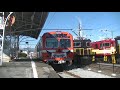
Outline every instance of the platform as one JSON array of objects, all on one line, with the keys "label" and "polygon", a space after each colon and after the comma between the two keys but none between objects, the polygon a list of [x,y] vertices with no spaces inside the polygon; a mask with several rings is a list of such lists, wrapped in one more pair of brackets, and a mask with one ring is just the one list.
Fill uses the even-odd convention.
[{"label": "platform", "polygon": [[36,70],[37,78],[56,78],[60,78],[51,66],[49,66],[49,65],[39,61],[40,62],[36,61],[36,62],[33,61],[35,64],[34,68],[32,64],[31,61],[26,61],[22,62],[24,61],[20,61],[18,62],[4,62],[2,66],[0,66],[0,78],[36,78],[35,75],[34,77],[35,72],[34,72],[35,70],[32,69],[35,68]]}]

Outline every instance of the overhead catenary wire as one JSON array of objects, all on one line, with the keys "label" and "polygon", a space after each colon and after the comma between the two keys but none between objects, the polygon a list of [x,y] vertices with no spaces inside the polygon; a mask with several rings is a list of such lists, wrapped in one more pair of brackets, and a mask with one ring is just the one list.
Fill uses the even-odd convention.
[{"label": "overhead catenary wire", "polygon": [[[55,11],[47,24],[45,28],[47,28],[47,27],[53,20],[55,16],[56,12]],[[43,30],[48,30],[46,29],[41,29],[41,33]],[[39,36],[40,38],[40,35]]]},{"label": "overhead catenary wire", "polygon": [[49,22],[47,23],[46,27],[47,29],[47,27],[54,19],[56,12],[54,12],[52,17],[51,17]]},{"label": "overhead catenary wire", "polygon": [[[35,31],[40,29],[42,28],[39,28],[35,29],[30,29],[19,31],[14,31],[16,32],[12,31],[11,33],[24,32],[31,31]],[[44,30],[57,30],[55,31],[60,30],[73,30],[71,29],[41,29]]]}]

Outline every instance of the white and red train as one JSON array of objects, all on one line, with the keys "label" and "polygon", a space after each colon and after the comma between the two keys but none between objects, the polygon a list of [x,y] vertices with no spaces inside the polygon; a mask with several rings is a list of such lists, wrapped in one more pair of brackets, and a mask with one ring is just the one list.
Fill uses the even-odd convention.
[{"label": "white and red train", "polygon": [[48,32],[43,34],[39,42],[36,47],[37,55],[37,57],[42,59],[44,62],[51,63],[59,64],[66,63],[70,63],[68,64],[72,63],[73,57],[73,37],[70,33],[61,31],[51,31],[53,32]]},{"label": "white and red train", "polygon": [[94,42],[91,42],[92,53],[93,52],[95,52],[97,56],[104,56],[102,55],[110,56],[110,55],[115,53],[116,49],[115,47],[116,43],[115,44],[115,39],[107,39],[98,41]]}]

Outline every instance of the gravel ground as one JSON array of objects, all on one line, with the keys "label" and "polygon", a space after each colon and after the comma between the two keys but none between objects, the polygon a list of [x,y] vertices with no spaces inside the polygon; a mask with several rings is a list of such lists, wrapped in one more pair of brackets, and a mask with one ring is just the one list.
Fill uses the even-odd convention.
[{"label": "gravel ground", "polygon": [[[113,71],[113,65],[111,64],[112,65],[108,64],[109,65],[104,64],[99,66],[99,64],[94,64],[96,63],[92,64],[83,68],[84,70],[88,70],[86,69],[91,68],[91,71],[98,72],[99,68],[102,72],[100,73],[106,75],[111,76],[116,78],[120,78],[120,67],[117,63],[116,65],[115,63],[114,72]],[[112,76],[113,73],[115,74],[116,74],[116,76]],[[118,66],[119,66],[119,67],[118,68]]]},{"label": "gravel ground", "polygon": [[[114,65],[115,67],[114,66],[114,71],[113,73],[113,64],[103,64],[101,65],[94,63],[93,64],[79,68],[73,68],[73,69],[68,71],[68,70],[66,71],[72,73],[73,74],[81,77],[82,78],[120,78],[120,66],[117,64]],[[65,74],[67,73],[61,72],[58,74],[60,75],[64,78],[75,78],[75,77]],[[88,68],[92,69],[89,71]],[[117,75],[115,76],[113,76],[113,74]],[[100,71],[102,72],[97,72]]]},{"label": "gravel ground", "polygon": [[61,72],[57,74],[64,78],[76,78],[72,76],[63,72]]},{"label": "gravel ground", "polygon": [[103,74],[91,71],[86,70],[79,68],[78,69],[74,69],[67,72],[69,72],[76,75],[80,76],[82,78],[113,78],[113,77]]}]

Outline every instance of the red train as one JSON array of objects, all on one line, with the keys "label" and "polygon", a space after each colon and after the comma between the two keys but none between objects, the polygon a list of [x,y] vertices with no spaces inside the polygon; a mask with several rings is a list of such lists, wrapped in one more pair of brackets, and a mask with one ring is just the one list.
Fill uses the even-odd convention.
[{"label": "red train", "polygon": [[44,33],[36,47],[37,55],[37,57],[42,59],[44,62],[49,63],[53,63],[58,64],[67,63],[71,64],[73,59],[73,37],[70,33],[61,31],[52,31],[54,32],[50,32]]},{"label": "red train", "polygon": [[102,56],[105,55],[110,56],[113,52],[114,54],[116,50],[115,47],[115,40],[113,39],[107,39],[103,40],[94,42],[91,42],[91,44],[92,52],[96,52],[97,57],[98,56]]},{"label": "red train", "polygon": [[[91,42],[91,44],[92,52],[96,53],[96,58],[99,59],[103,59],[100,61],[107,61],[111,62],[111,55],[116,53],[116,47],[115,49],[116,42],[115,44],[115,39],[106,39],[98,41],[94,42]],[[105,58],[106,58],[106,59],[105,60]]]}]

